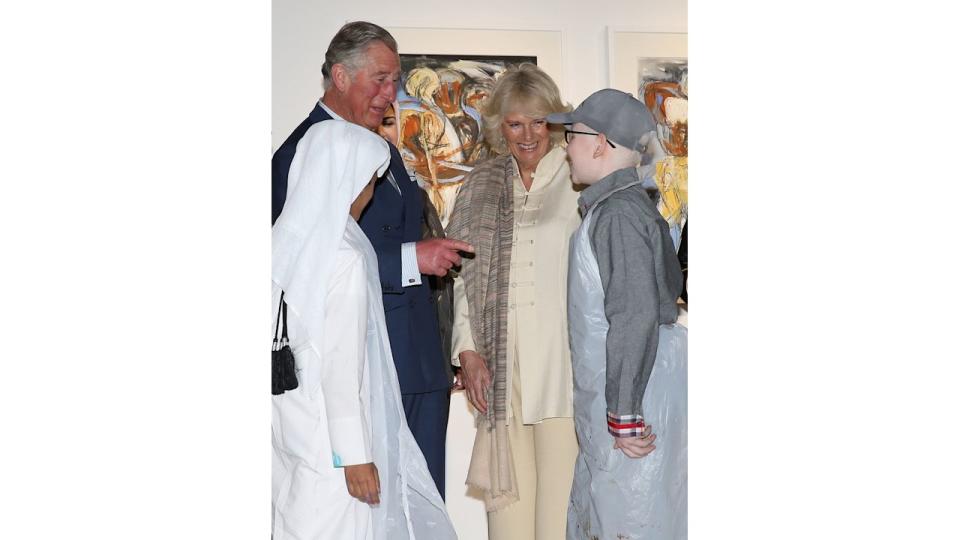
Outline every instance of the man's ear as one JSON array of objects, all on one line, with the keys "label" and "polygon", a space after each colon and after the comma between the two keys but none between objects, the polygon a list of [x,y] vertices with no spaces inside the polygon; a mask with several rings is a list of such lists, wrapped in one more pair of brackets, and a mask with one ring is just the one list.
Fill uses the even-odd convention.
[{"label": "man's ear", "polygon": [[596,138],[597,144],[593,153],[593,158],[598,158],[604,155],[609,148],[606,138],[604,134],[600,133]]},{"label": "man's ear", "polygon": [[351,77],[347,69],[343,64],[338,63],[331,66],[331,76],[334,85],[340,93],[345,93],[349,86]]}]

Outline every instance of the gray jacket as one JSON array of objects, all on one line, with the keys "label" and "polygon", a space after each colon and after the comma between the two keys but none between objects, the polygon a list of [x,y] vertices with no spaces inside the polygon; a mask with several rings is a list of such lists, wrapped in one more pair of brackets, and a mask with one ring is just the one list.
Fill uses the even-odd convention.
[{"label": "gray jacket", "polygon": [[608,414],[623,418],[642,417],[642,398],[657,355],[659,325],[674,323],[678,316],[677,299],[683,287],[681,268],[665,221],[641,185],[636,168],[625,168],[614,172],[584,190],[578,200],[582,214],[594,207],[592,222],[588,233],[592,249],[597,261],[604,292],[604,309],[609,326],[606,342],[606,397]]}]

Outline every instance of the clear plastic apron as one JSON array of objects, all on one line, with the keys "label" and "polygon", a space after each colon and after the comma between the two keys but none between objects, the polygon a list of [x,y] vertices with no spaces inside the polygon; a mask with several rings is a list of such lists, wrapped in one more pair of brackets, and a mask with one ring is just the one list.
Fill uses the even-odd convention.
[{"label": "clear plastic apron", "polygon": [[658,352],[642,402],[645,421],[657,436],[654,452],[642,458],[634,459],[613,448],[614,438],[607,431],[605,390],[606,378],[606,334],[609,326],[604,311],[604,296],[598,267],[588,236],[594,205],[571,240],[570,266],[568,277],[568,305],[573,374],[575,426],[580,445],[568,512],[567,540],[687,539],[687,333],[684,327],[674,324],[660,326]]}]

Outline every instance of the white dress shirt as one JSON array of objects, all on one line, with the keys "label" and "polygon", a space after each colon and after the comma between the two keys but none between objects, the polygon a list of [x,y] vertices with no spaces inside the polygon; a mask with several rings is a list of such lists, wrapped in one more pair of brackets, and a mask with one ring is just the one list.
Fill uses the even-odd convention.
[{"label": "white dress shirt", "polygon": [[[538,164],[530,190],[524,187],[515,161],[511,180],[514,190],[514,218],[513,247],[511,258],[507,342],[508,389],[513,387],[512,373],[515,362],[519,367],[523,424],[535,424],[547,418],[572,417],[572,373],[567,329],[566,284],[569,239],[580,223],[577,203],[578,193],[574,191],[564,149],[556,146]],[[452,363],[459,366],[459,352],[476,349],[472,336],[465,287],[461,277],[454,280],[454,320],[452,340]],[[511,392],[507,393],[507,411],[511,410]]]}]

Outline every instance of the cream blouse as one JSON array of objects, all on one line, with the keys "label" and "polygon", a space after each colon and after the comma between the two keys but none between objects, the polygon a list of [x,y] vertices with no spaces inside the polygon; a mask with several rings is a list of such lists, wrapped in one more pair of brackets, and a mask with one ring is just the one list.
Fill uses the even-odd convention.
[{"label": "cream blouse", "polygon": [[[514,215],[513,248],[511,259],[507,343],[507,388],[513,388],[513,366],[519,366],[523,424],[535,424],[547,418],[572,417],[572,377],[567,325],[567,275],[569,239],[580,223],[577,201],[579,194],[574,190],[564,148],[556,147],[547,153],[537,166],[529,192],[524,188],[515,159],[511,181],[514,187]],[[461,351],[476,350],[470,327],[469,312],[463,280],[459,276],[454,282],[454,322],[452,332],[452,363],[459,366],[459,355]],[[511,411],[511,392],[507,391],[506,411]]]}]

